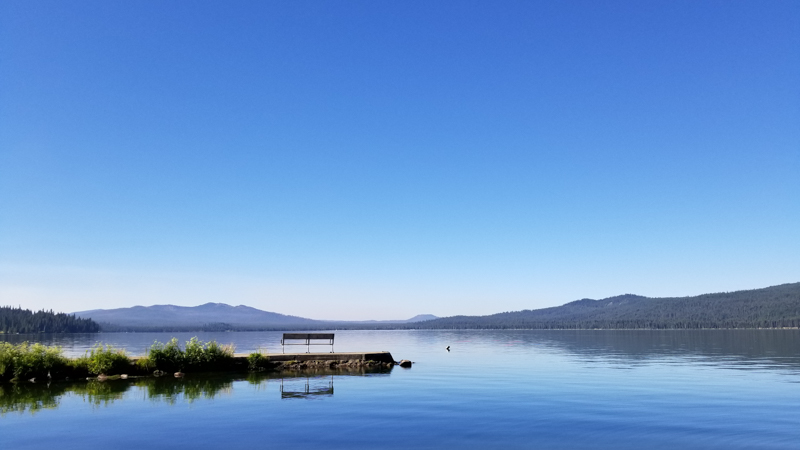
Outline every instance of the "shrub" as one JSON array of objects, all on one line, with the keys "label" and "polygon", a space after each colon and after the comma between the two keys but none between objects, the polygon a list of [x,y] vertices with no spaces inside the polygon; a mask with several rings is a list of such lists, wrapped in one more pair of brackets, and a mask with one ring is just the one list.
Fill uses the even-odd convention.
[{"label": "shrub", "polygon": [[149,360],[156,369],[168,371],[172,371],[181,370],[184,365],[184,353],[179,347],[177,339],[173,337],[167,344],[163,344],[157,341],[151,346],[147,356]]},{"label": "shrub", "polygon": [[232,344],[226,345],[221,345],[214,341],[210,341],[204,345],[205,368],[208,370],[215,370],[226,369],[232,364],[234,356],[234,347]]},{"label": "shrub", "polygon": [[90,359],[85,353],[85,355],[72,360],[69,363],[72,368],[72,374],[78,377],[85,377],[91,374],[89,369]]},{"label": "shrub", "polygon": [[148,372],[155,370],[155,366],[149,358],[150,357],[141,357],[143,358],[139,358],[136,362],[136,365],[141,371]]},{"label": "shrub", "polygon": [[196,370],[200,371],[207,370],[218,370],[227,368],[233,360],[234,352],[232,345],[223,346],[218,344],[215,340],[204,344],[195,337],[186,343],[185,358],[186,363],[185,367],[189,370]]},{"label": "shrub", "polygon": [[111,345],[105,346],[101,344],[97,344],[91,351],[87,352],[86,359],[86,366],[89,372],[96,375],[103,374],[107,375],[114,374],[119,374],[127,372],[130,367],[131,363],[124,350],[120,349],[114,349]]},{"label": "shrub", "polygon": [[59,374],[65,371],[69,365],[68,360],[62,356],[60,347],[49,347],[39,344],[31,344],[24,342],[15,346],[9,343],[0,343],[0,380],[23,380],[33,378],[45,378],[52,374]]},{"label": "shrub", "polygon": [[14,365],[14,358],[16,354],[15,346],[12,345],[6,342],[0,342],[0,380],[10,379],[13,375]]},{"label": "shrub", "polygon": [[185,350],[181,350],[175,337],[167,345],[156,342],[151,347],[147,357],[149,365],[155,369],[167,371],[185,370],[201,371],[225,369],[232,365],[234,354],[234,345],[221,345],[214,341],[204,343],[195,337],[186,343]]},{"label": "shrub", "polygon": [[13,377],[14,363],[14,358],[17,352],[14,346],[6,342],[0,342],[0,380],[4,381]]},{"label": "shrub", "polygon": [[264,370],[270,358],[260,353],[252,353],[247,356],[248,366],[248,370],[253,372],[258,371]]},{"label": "shrub", "polygon": [[184,352],[184,360],[186,368],[191,368],[198,369],[205,365],[205,355],[203,343],[196,338],[198,337],[193,337],[186,344]]}]

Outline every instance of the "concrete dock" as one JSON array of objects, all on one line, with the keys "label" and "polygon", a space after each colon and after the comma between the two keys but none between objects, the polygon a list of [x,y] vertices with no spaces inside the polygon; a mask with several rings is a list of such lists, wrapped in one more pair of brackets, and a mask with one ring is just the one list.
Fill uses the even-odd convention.
[{"label": "concrete dock", "polygon": [[[273,362],[300,361],[373,361],[385,363],[392,363],[394,360],[390,352],[345,352],[323,353],[319,352],[311,353],[263,353],[263,355]],[[236,354],[234,358],[247,358],[249,354]]]}]

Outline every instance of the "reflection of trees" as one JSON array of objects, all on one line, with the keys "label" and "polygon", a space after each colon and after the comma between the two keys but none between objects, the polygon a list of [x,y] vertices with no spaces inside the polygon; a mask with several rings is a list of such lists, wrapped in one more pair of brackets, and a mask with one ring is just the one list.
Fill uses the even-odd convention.
[{"label": "reflection of trees", "polygon": [[124,397],[126,392],[132,389],[143,389],[147,398],[153,401],[173,404],[181,398],[190,403],[198,399],[211,399],[223,392],[231,392],[234,378],[205,377],[179,380],[167,378],[144,378],[133,380],[123,380],[103,381],[91,380],[74,383],[54,383],[47,385],[28,383],[0,385],[0,415],[12,412],[22,413],[27,412],[35,413],[43,409],[53,409],[58,407],[63,396],[68,395],[82,398],[84,402],[96,407],[107,406]]},{"label": "reflection of trees", "polygon": [[61,399],[65,396],[79,397],[86,403],[95,407],[108,406],[124,397],[127,392],[138,389],[144,392],[146,398],[152,401],[174,404],[180,401],[192,402],[199,399],[212,399],[222,394],[230,394],[233,390],[234,382],[245,381],[254,387],[265,386],[269,380],[291,379],[295,378],[305,380],[309,377],[344,376],[363,376],[388,375],[392,368],[352,368],[350,369],[335,369],[274,372],[262,372],[243,374],[211,374],[204,376],[195,376],[179,379],[171,377],[151,377],[101,381],[93,380],[74,382],[32,383],[0,384],[0,416],[10,413],[35,413],[44,409],[55,409],[60,405]]},{"label": "reflection of trees", "polygon": [[74,395],[82,397],[84,401],[96,407],[103,406],[107,406],[117,400],[122,399],[129,387],[129,383],[122,381],[117,381],[105,382],[94,380],[89,380],[84,383],[74,384],[69,391]]},{"label": "reflection of trees", "polygon": [[231,393],[233,382],[237,380],[232,377],[206,377],[198,378],[194,377],[177,380],[173,378],[159,377],[154,378],[145,378],[137,380],[136,385],[145,389],[147,398],[156,401],[163,401],[173,405],[181,397],[188,402],[192,402],[199,399],[212,399],[221,393]]},{"label": "reflection of trees", "polygon": [[30,383],[12,383],[0,385],[0,415],[4,415],[10,412],[22,413],[26,412],[35,413],[44,409],[54,409],[58,407],[63,396],[68,395],[80,397],[87,403],[95,407],[106,406],[122,398],[131,385],[127,382],[121,381],[102,382],[95,380],[89,380],[76,383],[69,383],[65,382],[44,384]]},{"label": "reflection of trees", "polygon": [[62,384],[59,386],[44,386],[33,384],[24,384],[10,383],[8,384],[0,384],[0,416],[4,415],[11,412],[22,413],[29,412],[32,414],[44,409],[54,409],[58,407],[60,399],[67,391],[67,384]]}]

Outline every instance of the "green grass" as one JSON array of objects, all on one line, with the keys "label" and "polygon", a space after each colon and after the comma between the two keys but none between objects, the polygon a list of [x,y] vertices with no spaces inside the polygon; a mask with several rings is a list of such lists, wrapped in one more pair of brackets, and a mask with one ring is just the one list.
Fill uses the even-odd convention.
[{"label": "green grass", "polygon": [[142,357],[137,360],[135,364],[136,364],[138,370],[144,372],[151,372],[155,370],[155,366],[149,358],[150,357]]}]

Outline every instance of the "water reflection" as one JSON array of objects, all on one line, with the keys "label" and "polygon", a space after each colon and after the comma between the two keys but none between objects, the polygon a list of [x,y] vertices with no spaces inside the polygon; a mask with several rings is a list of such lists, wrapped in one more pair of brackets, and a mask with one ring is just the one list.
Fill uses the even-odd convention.
[{"label": "water reflection", "polygon": [[12,383],[0,385],[0,416],[12,412],[23,413],[27,412],[34,413],[46,409],[54,409],[58,407],[65,396],[74,395],[82,398],[84,402],[95,407],[106,406],[122,398],[131,384],[123,381],[109,382],[102,382],[94,380],[90,380],[80,383],[50,383],[46,384],[28,383]]},{"label": "water reflection", "polygon": [[788,369],[793,372],[800,372],[800,330],[524,330],[512,331],[505,330],[488,332],[482,337],[496,347],[512,352],[535,348],[546,350],[555,353],[568,354],[587,363],[598,362],[610,362],[628,366],[636,366],[655,362],[698,365],[708,364],[718,367],[737,369]]},{"label": "water reflection", "polygon": [[234,377],[205,376],[201,377],[188,377],[177,380],[175,378],[161,377],[144,378],[137,382],[136,386],[143,389],[147,398],[153,401],[174,404],[180,400],[190,404],[199,399],[212,399],[218,396],[232,393]]},{"label": "water reflection", "polygon": [[0,384],[0,416],[5,415],[11,412],[23,413],[28,412],[34,413],[44,409],[54,409],[58,407],[62,396],[67,392],[67,385],[63,382],[60,386],[56,386],[51,389],[49,385],[44,387],[31,384]]},{"label": "water reflection", "polygon": [[333,379],[333,375],[326,381],[319,378],[314,378],[312,383],[312,377],[306,377],[304,386],[295,384],[292,389],[287,387],[292,386],[291,381],[298,381],[290,379],[287,383],[287,386],[284,386],[284,380],[282,377],[280,387],[281,399],[306,399],[318,397],[328,397],[333,396],[334,392]]},{"label": "water reflection", "polygon": [[264,372],[232,375],[222,374],[196,375],[178,379],[171,377],[145,377],[102,381],[90,380],[75,382],[31,383],[16,383],[0,384],[0,416],[12,413],[35,413],[48,409],[57,409],[66,398],[76,398],[93,407],[104,407],[133,394],[142,394],[145,399],[153,402],[170,404],[195,402],[200,399],[212,399],[233,394],[236,382],[242,381],[255,388],[265,387],[270,380],[280,381],[280,395],[282,399],[307,399],[332,396],[334,377],[353,376],[389,376],[391,368],[370,369],[364,368],[349,370],[324,370],[275,373]]}]

